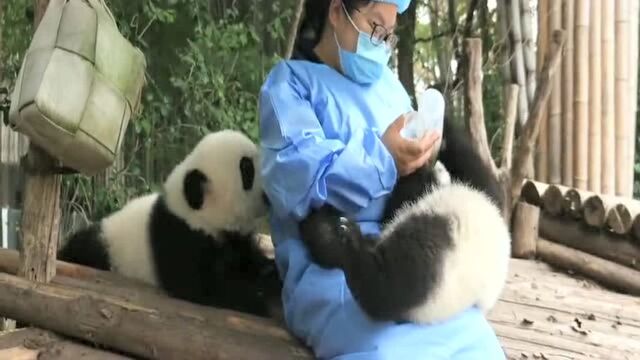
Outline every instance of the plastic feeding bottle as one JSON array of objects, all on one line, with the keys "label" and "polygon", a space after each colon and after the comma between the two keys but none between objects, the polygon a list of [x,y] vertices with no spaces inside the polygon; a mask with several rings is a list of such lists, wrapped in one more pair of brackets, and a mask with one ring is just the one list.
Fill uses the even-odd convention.
[{"label": "plastic feeding bottle", "polygon": [[419,139],[428,131],[437,131],[442,134],[445,106],[445,102],[441,93],[437,89],[430,88],[423,92],[418,99],[418,111],[412,111],[407,114],[405,125],[400,133],[403,137],[411,139]]}]

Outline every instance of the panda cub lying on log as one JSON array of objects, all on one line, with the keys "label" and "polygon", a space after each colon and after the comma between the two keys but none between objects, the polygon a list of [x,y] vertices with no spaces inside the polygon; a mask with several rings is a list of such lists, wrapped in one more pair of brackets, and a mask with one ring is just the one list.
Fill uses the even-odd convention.
[{"label": "panda cub lying on log", "polygon": [[280,282],[273,260],[267,258],[259,248],[254,235],[258,218],[267,213],[268,201],[263,191],[259,168],[258,150],[254,143],[243,134],[235,131],[225,130],[206,135],[185,159],[172,170],[165,182],[162,193],[154,193],[131,200],[120,210],[69,237],[59,254],[59,259],[100,269],[113,271],[162,288],[171,296],[196,303],[221,307],[267,316],[269,296],[279,297]]},{"label": "panda cub lying on log", "polygon": [[338,210],[327,204],[309,214],[300,224],[301,236],[314,260],[322,267],[342,269],[354,298],[368,315],[375,320],[426,323],[442,321],[474,305],[486,312],[497,302],[506,280],[510,255],[510,231],[501,213],[503,195],[501,187],[490,169],[471,145],[469,139],[445,119],[441,147],[435,166],[426,165],[413,173],[398,180],[384,209],[382,232],[378,235],[363,235],[355,222],[342,216]]}]

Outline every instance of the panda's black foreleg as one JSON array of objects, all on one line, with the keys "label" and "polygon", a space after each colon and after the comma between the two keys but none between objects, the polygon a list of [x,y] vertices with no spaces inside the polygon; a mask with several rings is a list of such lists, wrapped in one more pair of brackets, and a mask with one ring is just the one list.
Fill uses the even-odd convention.
[{"label": "panda's black foreleg", "polygon": [[416,202],[427,191],[437,182],[435,172],[430,166],[423,166],[412,173],[401,177],[397,181],[392,192],[386,202],[382,219],[382,224],[387,224],[392,221],[396,213],[407,204]]},{"label": "panda's black foreleg", "polygon": [[468,184],[488,195],[500,208],[504,201],[504,194],[499,182],[489,165],[485,163],[480,155],[472,145],[469,137],[465,131],[459,128],[452,122],[445,118],[443,130],[443,140],[442,147],[438,156],[438,160],[444,165],[453,180],[457,180]]},{"label": "panda's black foreleg", "polygon": [[446,253],[454,245],[449,230],[449,220],[442,216],[415,212],[409,215],[385,233],[383,238],[369,235],[359,241],[365,248],[357,249],[351,246],[344,269],[348,285],[355,299],[369,316],[379,321],[406,321],[408,311],[422,304],[435,289],[442,275],[442,263]]},{"label": "panda's black foreleg", "polygon": [[346,219],[337,209],[330,205],[326,204],[318,209],[312,210],[308,216],[299,223],[300,236],[308,249],[312,258],[318,265],[328,268],[341,268],[344,264],[346,252],[346,239],[344,238],[345,232],[341,231],[341,227],[346,226],[355,226],[354,232],[360,233],[357,226]]}]

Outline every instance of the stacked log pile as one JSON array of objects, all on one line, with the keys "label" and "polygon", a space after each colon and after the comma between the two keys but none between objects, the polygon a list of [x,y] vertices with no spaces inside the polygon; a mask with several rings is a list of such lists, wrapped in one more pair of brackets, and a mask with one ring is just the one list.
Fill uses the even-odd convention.
[{"label": "stacked log pile", "polygon": [[514,216],[514,256],[524,258],[536,255],[546,262],[590,277],[614,289],[640,296],[640,202],[632,199],[599,194],[558,185],[551,185],[530,180],[526,180],[523,185],[519,203]]}]

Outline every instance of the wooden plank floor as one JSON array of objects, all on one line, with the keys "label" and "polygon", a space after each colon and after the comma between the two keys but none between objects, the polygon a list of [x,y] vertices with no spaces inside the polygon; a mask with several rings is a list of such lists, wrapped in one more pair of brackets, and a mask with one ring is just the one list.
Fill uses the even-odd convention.
[{"label": "wooden plank floor", "polygon": [[640,298],[620,294],[606,290],[593,283],[562,272],[555,271],[545,264],[540,262],[514,259],[511,263],[511,270],[507,286],[499,303],[488,316],[500,339],[509,359],[543,359],[556,360],[579,359],[604,359],[608,360],[629,359],[640,359]]}]

